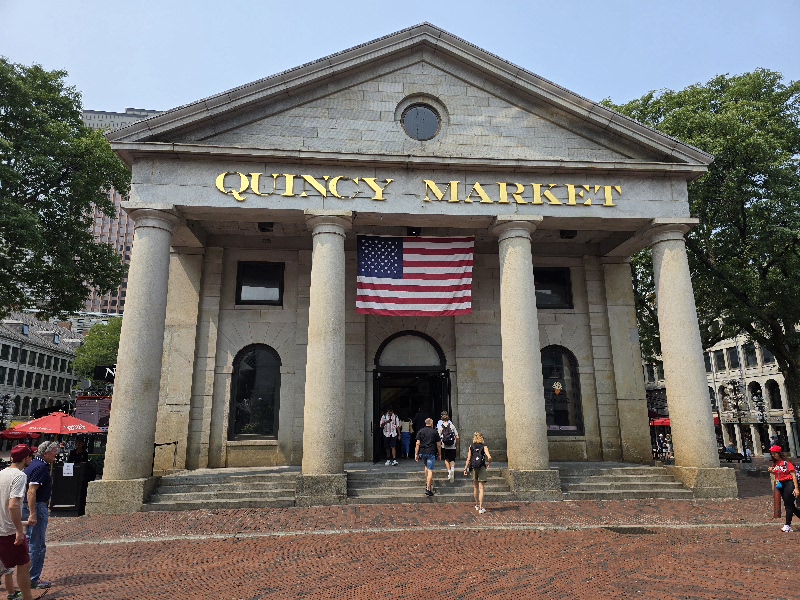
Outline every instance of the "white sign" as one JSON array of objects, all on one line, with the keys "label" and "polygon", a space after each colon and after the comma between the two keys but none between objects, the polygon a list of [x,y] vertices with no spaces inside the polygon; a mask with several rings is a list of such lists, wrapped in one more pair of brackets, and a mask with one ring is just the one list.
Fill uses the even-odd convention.
[{"label": "white sign", "polygon": [[73,476],[74,474],[74,464],[72,463],[64,463],[63,466],[63,476]]}]

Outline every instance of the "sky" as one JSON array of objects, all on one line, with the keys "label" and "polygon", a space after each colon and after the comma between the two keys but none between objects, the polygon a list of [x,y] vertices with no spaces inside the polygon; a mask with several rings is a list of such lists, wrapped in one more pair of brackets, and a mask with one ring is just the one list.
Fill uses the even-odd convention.
[{"label": "sky", "polygon": [[657,89],[678,89],[709,80],[719,74],[738,74],[761,67],[782,72],[786,80],[800,80],[800,48],[797,26],[800,21],[800,0],[681,0],[471,1],[407,0],[403,2],[318,1],[192,0],[131,1],[113,0],[0,0],[0,54],[12,62],[68,71],[68,82],[82,92],[84,108],[121,112],[127,107],[163,110],[184,105],[426,21],[596,102],[608,97],[619,104]]}]

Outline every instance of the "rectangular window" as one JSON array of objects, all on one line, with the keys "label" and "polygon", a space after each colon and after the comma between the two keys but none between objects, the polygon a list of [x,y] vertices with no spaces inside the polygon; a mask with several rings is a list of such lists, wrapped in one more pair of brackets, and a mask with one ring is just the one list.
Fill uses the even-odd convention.
[{"label": "rectangular window", "polygon": [[57,378],[54,374],[51,378],[50,385],[50,391],[56,391],[57,382]]},{"label": "rectangular window", "polygon": [[7,344],[2,344],[0,347],[0,360],[8,360],[9,358],[10,350],[10,346]]},{"label": "rectangular window", "polygon": [[41,389],[42,379],[42,374],[40,373],[35,373],[33,385],[34,389]]},{"label": "rectangular window", "polygon": [[705,367],[707,373],[712,373],[711,357],[709,353],[704,353],[704,357]]},{"label": "rectangular window", "polygon": [[13,385],[15,376],[16,370],[12,368],[9,368],[8,372],[8,376],[6,380],[6,385]]},{"label": "rectangular window", "polygon": [[42,385],[42,389],[46,391],[49,387],[50,377],[49,375],[44,375],[43,378]]},{"label": "rectangular window", "polygon": [[753,343],[748,343],[743,346],[744,355],[745,359],[745,366],[749,368],[756,367],[758,366],[758,362],[757,357],[755,346]]},{"label": "rectangular window", "polygon": [[24,349],[20,349],[19,354],[19,363],[23,365],[27,363],[28,353],[28,351]]},{"label": "rectangular window", "polygon": [[25,376],[25,383],[24,387],[31,388],[33,384],[33,380],[34,372],[27,372]]},{"label": "rectangular window", "polygon": [[37,353],[33,351],[30,351],[28,357],[28,365],[31,366],[35,366],[36,364]]},{"label": "rectangular window", "polygon": [[655,375],[654,366],[651,364],[647,364],[646,367],[646,374],[647,382],[654,383],[655,381]]},{"label": "rectangular window", "polygon": [[284,263],[254,262],[239,262],[237,272],[236,304],[243,305],[267,305],[282,306],[283,296]]},{"label": "rectangular window", "polygon": [[761,348],[763,361],[764,364],[772,364],[776,362],[773,354],[769,350],[762,346]]},{"label": "rectangular window", "polygon": [[534,271],[536,302],[538,309],[546,308],[553,309],[569,309],[573,308],[573,301],[571,291],[571,285],[570,270],[567,268],[535,268]]},{"label": "rectangular window", "polygon": [[38,357],[37,366],[40,368],[44,368],[45,359],[45,355],[43,353],[39,353]]},{"label": "rectangular window", "polygon": [[72,364],[73,363],[69,362],[67,364],[67,371],[68,373],[72,373]]},{"label": "rectangular window", "polygon": [[48,355],[46,360],[46,364],[45,367],[47,370],[51,370],[53,359],[53,357],[49,355]]},{"label": "rectangular window", "polygon": [[63,392],[64,384],[64,379],[63,377],[59,377],[58,380],[58,384],[57,391],[59,392]]},{"label": "rectangular window", "polygon": [[[19,370],[17,376],[17,386],[20,387],[24,386],[26,378],[31,382],[32,382],[32,374],[26,372],[22,370]],[[30,375],[31,377],[26,377]],[[29,383],[28,387],[31,384]]]},{"label": "rectangular window", "polygon": [[717,371],[723,371],[727,370],[726,367],[724,352],[723,350],[714,350],[714,356],[715,366]]},{"label": "rectangular window", "polygon": [[656,364],[656,369],[657,381],[662,381],[664,380],[664,376],[663,363],[659,362],[657,363]]},{"label": "rectangular window", "polygon": [[728,363],[731,370],[738,369],[740,365],[738,353],[737,348],[733,347],[734,348],[728,348],[727,351]]},{"label": "rectangular window", "polygon": [[13,362],[17,362],[18,357],[19,349],[18,347],[12,347],[11,350],[10,357],[10,361]]},{"label": "rectangular window", "polygon": [[6,377],[7,367],[3,366],[0,366],[0,383],[4,382]]}]

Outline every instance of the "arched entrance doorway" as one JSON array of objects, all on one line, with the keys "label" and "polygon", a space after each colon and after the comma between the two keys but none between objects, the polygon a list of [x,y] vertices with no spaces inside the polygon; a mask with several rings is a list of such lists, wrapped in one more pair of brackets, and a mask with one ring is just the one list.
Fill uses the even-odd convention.
[{"label": "arched entrance doorway", "polygon": [[378,462],[382,456],[382,433],[379,425],[381,415],[391,406],[402,421],[409,421],[420,408],[436,421],[441,411],[446,409],[452,416],[450,372],[446,366],[446,358],[440,346],[428,335],[410,330],[396,333],[386,339],[377,350],[374,361],[373,382],[373,423],[369,430],[373,432],[373,461]]}]

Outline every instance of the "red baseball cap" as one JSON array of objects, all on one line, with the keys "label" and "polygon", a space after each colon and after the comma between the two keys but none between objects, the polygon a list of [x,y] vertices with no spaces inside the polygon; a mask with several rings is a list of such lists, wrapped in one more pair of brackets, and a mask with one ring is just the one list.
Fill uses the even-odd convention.
[{"label": "red baseball cap", "polygon": [[769,452],[782,452],[782,450],[781,446],[775,445],[774,445],[769,448]]},{"label": "red baseball cap", "polygon": [[14,463],[19,463],[27,457],[33,455],[34,453],[30,447],[24,444],[19,444],[11,450],[11,458]]}]

